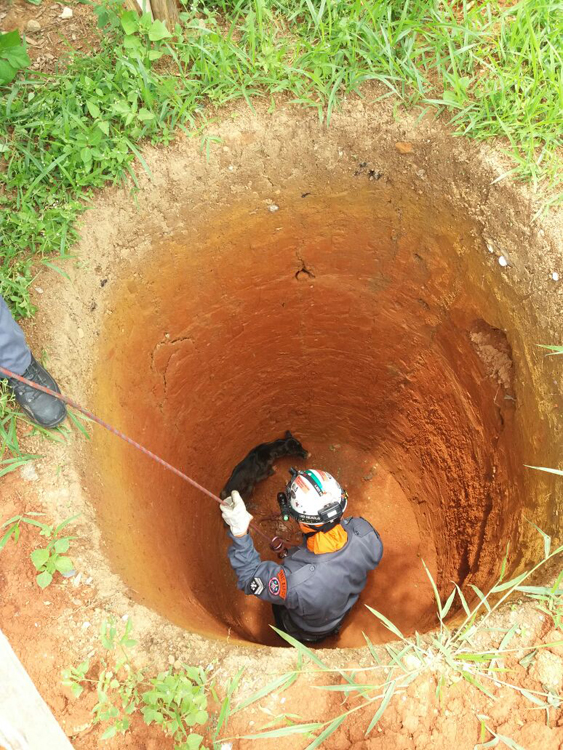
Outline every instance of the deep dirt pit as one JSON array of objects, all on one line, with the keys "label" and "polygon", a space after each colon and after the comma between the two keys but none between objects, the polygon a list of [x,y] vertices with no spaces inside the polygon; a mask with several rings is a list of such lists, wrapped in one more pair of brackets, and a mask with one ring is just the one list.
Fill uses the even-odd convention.
[{"label": "deep dirt pit", "polygon": [[[152,258],[114,291],[114,311],[102,335],[100,358],[107,376],[97,378],[96,401],[133,435],[137,435],[207,487],[218,493],[234,465],[256,444],[291,430],[312,453],[307,465],[331,470],[350,493],[349,513],[365,516],[382,533],[386,556],[376,574],[371,575],[363,597],[407,632],[433,624],[433,594],[421,564],[422,557],[441,581],[474,582],[483,588],[496,572],[498,551],[511,536],[514,516],[523,503],[519,483],[523,460],[512,424],[514,407],[509,356],[506,352],[507,388],[487,369],[472,338],[479,329],[495,353],[495,331],[482,322],[492,314],[461,268],[460,254],[473,244],[462,219],[430,206],[416,192],[400,194],[384,180],[350,189],[348,181],[329,183],[309,175],[284,185],[276,199],[279,209],[252,211],[245,200],[200,228],[199,242],[179,233],[153,240]],[[107,471],[103,490],[115,499],[110,507],[101,503],[101,523],[119,571],[146,602],[187,629],[253,641],[272,642],[268,606],[237,591],[226,555],[226,537],[215,505],[110,436],[98,436]],[[363,645],[362,630],[376,638],[376,620],[362,607],[355,608],[337,645]],[[283,488],[286,463],[252,501],[257,518],[274,513],[276,491]],[[270,524],[271,534],[292,531]],[[119,480],[111,467],[122,465]]]},{"label": "deep dirt pit", "polygon": [[[278,110],[275,117],[240,110],[215,130],[222,139],[206,160],[192,140],[165,151],[146,152],[153,179],[142,176],[138,195],[109,189],[85,216],[74,287],[62,286],[46,299],[44,316],[60,320],[50,350],[62,369],[77,349],[82,353],[66,371],[66,387],[103,416],[217,493],[233,467],[253,445],[292,430],[312,453],[308,465],[332,470],[350,493],[350,513],[368,517],[384,538],[385,556],[361,597],[407,632],[432,628],[436,606],[421,561],[425,561],[445,593],[453,582],[488,587],[510,541],[522,562],[535,556],[537,545],[522,513],[552,534],[558,530],[553,478],[525,471],[523,463],[554,463],[559,430],[553,398],[553,373],[534,346],[536,341],[556,341],[560,333],[560,290],[552,281],[555,235],[529,220],[535,206],[506,183],[490,184],[504,168],[493,156],[447,135],[437,124],[393,121],[391,109],[349,103],[327,131],[306,113]],[[278,643],[269,631],[270,607],[237,591],[226,557],[226,536],[215,505],[112,436],[95,429],[92,444],[78,446],[83,488],[95,504],[105,554],[133,597],[186,630],[186,646],[208,649],[208,644]],[[388,635],[359,603],[333,647],[361,646],[364,632],[377,642]],[[280,463],[277,474],[259,488],[253,500],[256,519],[272,514],[290,462]],[[164,622],[147,614],[147,631]],[[267,521],[262,527],[271,532],[289,531]],[[507,269],[497,263],[501,252],[510,260]],[[103,558],[95,555],[89,566],[104,566]]]}]

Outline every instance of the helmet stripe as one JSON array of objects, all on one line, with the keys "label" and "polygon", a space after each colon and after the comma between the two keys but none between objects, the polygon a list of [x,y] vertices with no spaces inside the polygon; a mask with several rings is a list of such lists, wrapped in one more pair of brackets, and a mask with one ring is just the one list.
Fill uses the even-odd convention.
[{"label": "helmet stripe", "polygon": [[304,470],[303,474],[310,482],[313,486],[319,495],[323,495],[324,493],[321,482],[319,480],[315,475],[312,470]]}]

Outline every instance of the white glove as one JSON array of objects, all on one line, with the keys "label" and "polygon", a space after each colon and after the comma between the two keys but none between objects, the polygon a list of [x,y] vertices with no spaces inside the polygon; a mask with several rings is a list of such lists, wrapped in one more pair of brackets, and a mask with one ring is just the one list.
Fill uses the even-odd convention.
[{"label": "white glove", "polygon": [[233,536],[238,537],[244,536],[247,533],[250,522],[253,517],[247,510],[243,499],[237,491],[233,491],[229,497],[227,497],[220,507],[223,518],[230,528]]}]

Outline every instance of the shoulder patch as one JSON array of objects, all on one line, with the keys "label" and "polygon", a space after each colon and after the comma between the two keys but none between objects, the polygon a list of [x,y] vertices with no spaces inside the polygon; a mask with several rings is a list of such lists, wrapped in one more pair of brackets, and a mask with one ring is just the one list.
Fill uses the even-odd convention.
[{"label": "shoulder patch", "polygon": [[263,592],[264,588],[264,584],[261,578],[255,577],[250,584],[250,588],[253,595],[259,596]]},{"label": "shoulder patch", "polygon": [[270,578],[268,585],[269,592],[274,596],[278,596],[281,598],[285,599],[287,595],[287,581],[284,570],[281,568],[277,575]]}]

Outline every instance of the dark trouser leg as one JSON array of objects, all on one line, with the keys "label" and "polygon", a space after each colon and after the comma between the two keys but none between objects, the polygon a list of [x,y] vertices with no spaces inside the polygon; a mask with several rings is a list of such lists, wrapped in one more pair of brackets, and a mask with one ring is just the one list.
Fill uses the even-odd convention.
[{"label": "dark trouser leg", "polygon": [[4,299],[0,295],[0,366],[4,367],[19,375],[23,375],[31,363],[31,353],[26,343],[24,334],[21,328],[15,321]]},{"label": "dark trouser leg", "polygon": [[276,627],[301,642],[308,643],[317,643],[322,641],[329,637],[338,633],[340,629],[340,625],[330,633],[322,634],[307,633],[300,628],[294,623],[285,607],[276,604],[272,604],[273,613]]},{"label": "dark trouser leg", "polygon": [[[17,375],[22,375],[31,381],[60,393],[57,383],[44,367],[34,359],[26,343],[23,332],[13,318],[4,300],[0,296],[0,366],[4,367]],[[53,428],[60,424],[66,416],[66,408],[62,402],[51,396],[18,381],[14,378],[8,378],[8,382],[12,389],[16,399],[25,413],[35,422],[44,427]],[[0,379],[5,376],[0,374]]]}]

